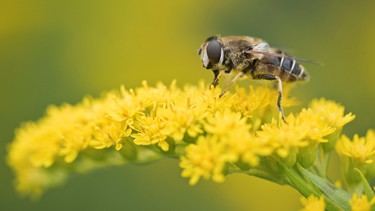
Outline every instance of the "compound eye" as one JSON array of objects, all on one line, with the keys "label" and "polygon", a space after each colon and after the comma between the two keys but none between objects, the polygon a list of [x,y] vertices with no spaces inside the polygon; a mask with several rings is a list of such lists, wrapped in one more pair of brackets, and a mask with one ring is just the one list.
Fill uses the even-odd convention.
[{"label": "compound eye", "polygon": [[207,55],[209,60],[212,64],[216,64],[220,62],[221,59],[222,61],[222,57],[223,51],[221,45],[216,39],[209,40],[206,48]]}]

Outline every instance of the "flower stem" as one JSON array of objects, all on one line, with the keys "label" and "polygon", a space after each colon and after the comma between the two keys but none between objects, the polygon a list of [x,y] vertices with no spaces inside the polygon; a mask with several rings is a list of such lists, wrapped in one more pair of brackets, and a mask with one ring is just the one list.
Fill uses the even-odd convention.
[{"label": "flower stem", "polygon": [[302,176],[297,169],[286,166],[282,161],[277,161],[280,166],[283,172],[284,178],[285,176],[285,181],[287,181],[289,185],[293,187],[299,191],[303,196],[307,197],[312,194],[319,196],[321,195],[321,192],[316,189],[307,181]]}]

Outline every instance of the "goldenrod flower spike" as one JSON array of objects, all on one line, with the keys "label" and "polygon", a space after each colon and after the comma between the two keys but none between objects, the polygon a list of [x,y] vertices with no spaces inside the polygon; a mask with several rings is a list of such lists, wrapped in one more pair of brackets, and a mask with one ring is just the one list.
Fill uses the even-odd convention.
[{"label": "goldenrod flower spike", "polygon": [[[163,156],[179,158],[183,177],[189,178],[189,184],[194,185],[201,179],[208,179],[222,183],[228,173],[244,173],[266,179],[281,184],[287,184],[297,189],[306,197],[312,194],[328,196],[327,207],[349,208],[349,199],[346,194],[332,195],[329,190],[339,190],[335,188],[325,189],[323,184],[330,184],[325,173],[328,164],[328,158],[345,124],[354,119],[354,115],[344,113],[344,107],[325,99],[313,100],[310,106],[297,113],[286,116],[287,125],[279,117],[279,112],[274,104],[278,95],[277,90],[264,87],[236,88],[234,92],[219,98],[221,90],[201,83],[197,85],[186,85],[180,89],[174,81],[168,86],[161,83],[151,87],[144,81],[141,87],[127,90],[123,86],[118,90],[111,91],[96,99],[88,97],[76,105],[50,106],[44,117],[35,122],[24,123],[16,132],[14,140],[10,145],[7,161],[15,174],[16,189],[22,194],[37,197],[47,189],[63,182],[72,171],[81,172],[110,165],[123,165],[129,162],[136,163],[150,162]],[[340,152],[344,156],[357,159],[372,168],[375,144],[368,142],[375,137],[374,132],[369,132],[365,141],[353,142],[359,147],[352,147],[345,136],[339,142],[342,146]],[[284,107],[295,103],[284,94]],[[321,165],[323,159],[327,163]]]}]

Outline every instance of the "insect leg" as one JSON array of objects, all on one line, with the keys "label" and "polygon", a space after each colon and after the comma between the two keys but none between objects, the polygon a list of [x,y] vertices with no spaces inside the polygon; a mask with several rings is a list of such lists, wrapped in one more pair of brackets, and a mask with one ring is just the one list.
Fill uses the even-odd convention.
[{"label": "insect leg", "polygon": [[282,82],[280,78],[280,77],[274,75],[268,74],[259,74],[252,77],[255,79],[272,80],[277,80],[278,84],[278,94],[277,105],[278,109],[282,116],[282,120],[286,123],[287,123],[285,119],[284,113],[281,105],[282,95]]},{"label": "insect leg", "polygon": [[239,72],[231,81],[223,90],[219,96],[219,98],[223,96],[228,89],[241,77],[242,77],[246,74],[243,72]]},{"label": "insect leg", "polygon": [[220,72],[219,70],[213,70],[214,75],[214,79],[212,83],[210,84],[213,85],[215,88],[216,86],[217,85],[219,80]]}]

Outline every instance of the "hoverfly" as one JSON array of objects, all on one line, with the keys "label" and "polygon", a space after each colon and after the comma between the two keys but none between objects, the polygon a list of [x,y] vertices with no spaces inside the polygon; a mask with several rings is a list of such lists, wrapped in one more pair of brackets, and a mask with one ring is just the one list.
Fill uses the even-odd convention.
[{"label": "hoverfly", "polygon": [[224,88],[219,97],[220,97],[240,78],[247,76],[256,80],[267,80],[276,81],[278,86],[278,93],[277,106],[284,122],[286,122],[281,104],[282,96],[282,82],[290,82],[307,80],[309,76],[306,72],[303,66],[298,63],[296,58],[289,56],[282,51],[278,49],[270,47],[269,44],[261,39],[247,36],[229,36],[225,37],[213,36],[207,39],[201,46],[198,51],[198,55],[201,55],[201,60],[204,68],[213,70],[214,76],[212,84],[214,87],[218,84],[220,75],[224,73],[227,74],[234,73],[235,75],[228,85]]}]

